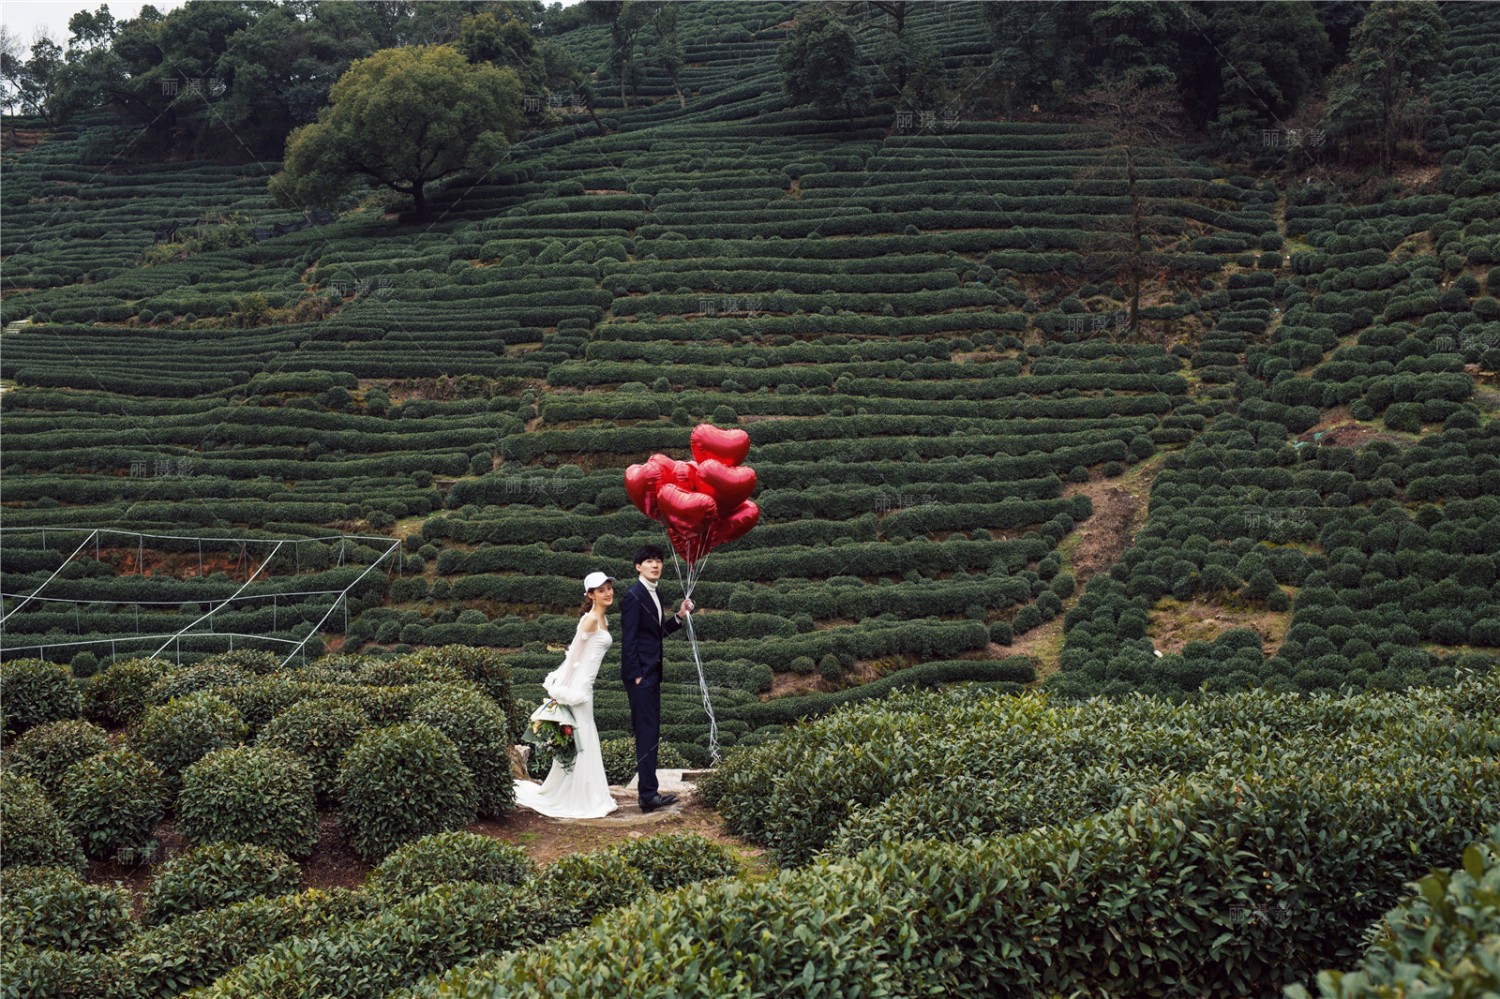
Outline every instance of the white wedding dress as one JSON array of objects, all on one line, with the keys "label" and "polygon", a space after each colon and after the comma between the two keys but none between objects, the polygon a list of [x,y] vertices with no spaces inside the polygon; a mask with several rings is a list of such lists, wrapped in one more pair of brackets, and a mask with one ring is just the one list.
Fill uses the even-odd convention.
[{"label": "white wedding dress", "polygon": [[603,659],[614,639],[603,626],[591,634],[584,633],[582,618],[562,665],[545,679],[543,684],[549,696],[571,709],[575,717],[575,739],[578,751],[571,774],[555,758],[546,780],[539,786],[531,781],[516,780],[515,787],[517,804],[548,816],[562,818],[599,818],[619,808],[610,793],[602,757],[598,732],[593,719],[593,685]]}]

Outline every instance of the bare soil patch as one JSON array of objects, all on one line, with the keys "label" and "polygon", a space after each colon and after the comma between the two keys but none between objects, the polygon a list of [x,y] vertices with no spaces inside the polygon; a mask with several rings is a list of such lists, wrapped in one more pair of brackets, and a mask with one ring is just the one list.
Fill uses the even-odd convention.
[{"label": "bare soil patch", "polygon": [[764,856],[764,850],[728,834],[717,812],[695,800],[691,793],[680,793],[681,803],[649,814],[641,814],[634,791],[613,790],[620,809],[603,819],[581,820],[554,819],[519,807],[501,818],[484,820],[467,827],[469,831],[489,836],[522,848],[539,864],[546,865],[571,854],[595,852],[629,840],[674,833],[696,833],[724,845],[751,863]]},{"label": "bare soil patch", "polygon": [[1262,637],[1266,655],[1273,655],[1285,639],[1290,623],[1290,612],[1275,612],[1256,607],[1233,607],[1198,599],[1185,602],[1166,597],[1151,610],[1147,634],[1158,650],[1164,653],[1179,653],[1189,641],[1211,641],[1225,631],[1234,628],[1250,628]]},{"label": "bare soil patch", "polygon": [[1329,446],[1360,448],[1376,441],[1385,441],[1400,446],[1408,441],[1402,436],[1385,430],[1374,424],[1353,420],[1344,406],[1333,411],[1321,422],[1298,436],[1297,441],[1322,447]]}]

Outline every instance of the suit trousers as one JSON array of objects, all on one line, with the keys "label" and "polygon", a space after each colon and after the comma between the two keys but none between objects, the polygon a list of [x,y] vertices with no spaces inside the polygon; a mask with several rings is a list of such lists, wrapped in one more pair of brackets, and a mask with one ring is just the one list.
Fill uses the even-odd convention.
[{"label": "suit trousers", "polygon": [[637,760],[639,800],[646,801],[658,794],[657,768],[660,728],[661,684],[639,685],[631,683],[625,686],[631,713]]}]

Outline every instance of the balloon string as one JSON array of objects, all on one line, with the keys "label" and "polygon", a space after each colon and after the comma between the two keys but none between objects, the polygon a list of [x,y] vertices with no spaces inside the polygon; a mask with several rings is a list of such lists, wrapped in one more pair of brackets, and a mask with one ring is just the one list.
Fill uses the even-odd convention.
[{"label": "balloon string", "polygon": [[[692,613],[690,609],[683,618],[698,677],[704,707],[709,723],[709,752],[712,765],[718,766],[722,760],[719,746],[716,720],[711,703],[706,676],[692,619]],[[709,553],[705,553],[694,563],[689,563],[685,578],[675,549],[668,534],[668,549],[672,552],[674,568],[685,597],[689,599]]]}]

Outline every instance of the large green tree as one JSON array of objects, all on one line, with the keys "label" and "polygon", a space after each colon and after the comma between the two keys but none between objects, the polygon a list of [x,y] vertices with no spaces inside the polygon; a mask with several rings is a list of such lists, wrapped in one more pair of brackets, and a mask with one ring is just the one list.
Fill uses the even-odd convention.
[{"label": "large green tree", "polygon": [[1185,98],[1197,123],[1207,125],[1225,148],[1245,150],[1258,145],[1261,130],[1280,126],[1293,115],[1301,101],[1321,83],[1324,68],[1332,50],[1325,30],[1311,5],[1299,0],[1267,0],[1263,2],[1231,1],[1199,4],[1205,23],[1206,41],[1215,57],[1198,61],[1194,67],[1208,70],[1186,80]]},{"label": "large green tree", "polygon": [[425,190],[433,182],[465,170],[487,171],[503,158],[522,124],[522,87],[514,68],[469,63],[453,46],[412,46],[383,50],[354,63],[332,88],[329,105],[320,112],[317,122],[296,129],[288,139],[283,170],[270,180],[270,191],[279,203],[290,208],[333,207],[361,181],[411,195],[418,221],[429,218]]},{"label": "large green tree", "polygon": [[17,52],[12,51],[5,65],[5,74],[9,92],[10,105],[25,114],[39,116],[50,122],[54,115],[55,108],[53,96],[59,73],[64,64],[63,50],[49,38],[41,37],[33,44],[28,58],[23,61]]},{"label": "large green tree", "polygon": [[1352,34],[1348,62],[1335,71],[1322,127],[1347,153],[1374,147],[1382,166],[1389,171],[1398,139],[1417,130],[1425,103],[1426,81],[1442,61],[1445,50],[1443,32],[1446,25],[1435,3],[1425,0],[1377,0]]},{"label": "large green tree", "polygon": [[1164,85],[1179,86],[1185,50],[1202,44],[1202,16],[1182,0],[1114,0],[1091,6],[1087,14],[1091,35],[1090,62],[1097,67],[1098,82],[1113,85],[1135,85],[1145,89]]},{"label": "large green tree", "polygon": [[992,58],[987,73],[995,88],[994,98],[1001,111],[1008,115],[1041,100],[1053,100],[1079,89],[1087,77],[1085,61],[1089,49],[1084,43],[1089,35],[1088,15],[1098,4],[1074,3],[1039,5],[1016,3],[983,4],[982,17],[993,38]]},{"label": "large green tree", "polygon": [[845,19],[831,6],[808,4],[800,8],[795,25],[777,52],[777,64],[783,75],[783,87],[795,104],[812,104],[824,111],[844,110],[852,130],[855,106],[867,96],[869,89],[854,33]]}]

